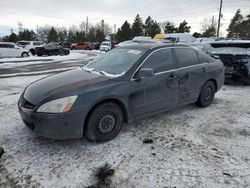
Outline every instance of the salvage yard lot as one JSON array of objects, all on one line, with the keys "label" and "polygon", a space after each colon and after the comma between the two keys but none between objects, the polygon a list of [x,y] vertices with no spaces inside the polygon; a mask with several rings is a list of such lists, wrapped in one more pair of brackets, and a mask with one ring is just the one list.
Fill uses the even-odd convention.
[{"label": "salvage yard lot", "polygon": [[[37,136],[23,124],[17,110],[17,102],[20,94],[26,85],[37,79],[44,77],[46,75],[21,77],[1,78],[0,87],[0,143],[6,151],[0,161],[0,187],[74,187],[85,187],[99,184],[95,175],[100,167],[108,163],[115,172],[106,183],[113,187],[185,187],[189,186],[206,187],[241,187],[250,185],[250,104],[250,87],[226,85],[218,92],[212,105],[206,108],[199,108],[194,105],[190,105],[129,124],[125,124],[120,134],[112,141],[105,143],[91,143],[86,139],[62,141],[54,141]],[[147,139],[153,143],[143,143]]]}]

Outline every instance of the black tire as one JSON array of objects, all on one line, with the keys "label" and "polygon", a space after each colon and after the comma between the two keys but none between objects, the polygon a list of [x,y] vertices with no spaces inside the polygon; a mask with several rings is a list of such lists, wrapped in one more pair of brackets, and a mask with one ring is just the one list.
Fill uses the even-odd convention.
[{"label": "black tire", "polygon": [[21,55],[21,57],[28,57],[30,55],[26,52],[23,52]]},{"label": "black tire", "polygon": [[213,101],[215,94],[216,90],[214,82],[210,81],[207,81],[202,88],[198,99],[196,103],[198,106],[202,107],[206,107],[210,105]]},{"label": "black tire", "polygon": [[70,51],[69,53],[69,50],[65,50],[64,53],[64,55],[69,55]]},{"label": "black tire", "polygon": [[35,50],[34,49],[30,49],[31,54],[34,55],[35,55]]},{"label": "black tire", "polygon": [[111,140],[116,137],[119,133],[122,127],[123,121],[123,113],[119,106],[111,102],[107,102],[100,105],[95,108],[92,112],[88,120],[84,130],[85,134],[85,135],[89,140],[99,142],[107,141]]}]

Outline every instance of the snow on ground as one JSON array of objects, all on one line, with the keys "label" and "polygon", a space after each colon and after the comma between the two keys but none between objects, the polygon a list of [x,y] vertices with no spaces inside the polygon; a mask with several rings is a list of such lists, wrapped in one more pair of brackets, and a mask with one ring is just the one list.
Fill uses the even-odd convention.
[{"label": "snow on ground", "polygon": [[[0,187],[87,187],[96,183],[95,173],[99,167],[107,163],[115,170],[115,174],[110,178],[111,182],[110,187],[209,187],[248,187],[250,183],[250,100],[250,87],[244,86],[223,86],[222,90],[217,93],[213,104],[207,108],[199,108],[194,105],[190,105],[138,121],[132,124],[125,124],[118,137],[108,143],[91,143],[85,139],[62,141],[54,141],[37,136],[23,124],[17,110],[17,101],[22,91],[26,85],[44,76],[21,77],[1,79],[0,86],[0,143],[6,151],[0,161]],[[146,139],[152,139],[153,143],[146,144],[142,142]]]},{"label": "snow on ground", "polygon": [[93,55],[92,54],[98,55],[102,53],[99,51],[93,50],[95,51],[77,50],[72,50],[70,54],[68,55],[49,56],[37,57],[39,56],[32,56],[21,58],[0,58],[0,68],[14,68],[19,66],[30,65],[50,63],[57,61],[67,61],[65,62],[72,61],[82,59],[86,59],[86,58],[89,54]]}]

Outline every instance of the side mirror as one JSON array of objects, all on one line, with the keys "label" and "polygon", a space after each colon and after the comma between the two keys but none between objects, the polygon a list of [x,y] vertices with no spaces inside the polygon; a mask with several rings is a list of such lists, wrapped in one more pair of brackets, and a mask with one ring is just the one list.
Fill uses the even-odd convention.
[{"label": "side mirror", "polygon": [[139,79],[140,79],[144,77],[150,77],[154,75],[154,70],[151,68],[144,68],[140,69],[136,74],[135,77]]}]

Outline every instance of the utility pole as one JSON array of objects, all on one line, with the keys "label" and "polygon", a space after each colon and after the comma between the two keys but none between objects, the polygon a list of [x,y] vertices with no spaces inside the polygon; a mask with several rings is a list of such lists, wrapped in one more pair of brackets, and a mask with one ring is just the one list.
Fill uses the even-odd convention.
[{"label": "utility pole", "polygon": [[86,18],[86,32],[85,32],[87,36],[88,32],[88,15]]},{"label": "utility pole", "polygon": [[220,26],[221,14],[222,8],[222,4],[223,0],[221,0],[220,3],[219,15],[218,22],[217,35],[218,38],[219,36]]},{"label": "utility pole", "polygon": [[214,27],[214,16],[213,14],[212,21],[212,27]]},{"label": "utility pole", "polygon": [[39,40],[39,29],[37,24],[36,28],[37,32],[36,31],[37,40]]},{"label": "utility pole", "polygon": [[103,33],[105,33],[104,28],[104,20],[101,20],[101,29]]},{"label": "utility pole", "polygon": [[114,24],[114,34],[116,34],[116,24]]}]

